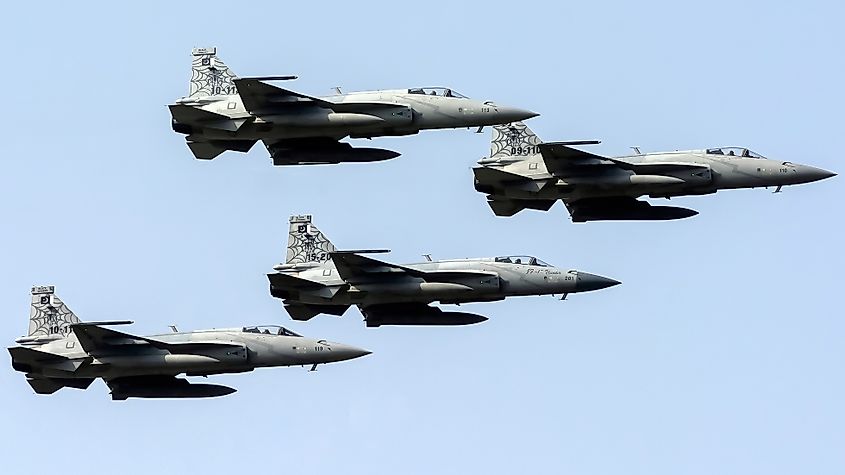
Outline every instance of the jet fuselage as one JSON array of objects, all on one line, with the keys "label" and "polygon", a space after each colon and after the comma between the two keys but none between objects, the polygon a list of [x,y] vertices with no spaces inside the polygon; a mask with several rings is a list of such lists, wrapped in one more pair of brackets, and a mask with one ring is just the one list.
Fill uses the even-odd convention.
[{"label": "jet fuselage", "polygon": [[[126,351],[125,346],[118,351],[90,354],[85,352],[73,331],[62,337],[50,337],[32,340],[25,338],[19,340],[23,346],[66,358],[73,362],[86,362],[73,371],[61,365],[37,367],[31,365],[14,363],[17,370],[46,377],[59,378],[101,378],[108,379],[141,376],[186,374],[190,376],[245,372],[262,367],[310,365],[342,361],[366,355],[368,351],[347,345],[297,336],[281,335],[274,333],[261,333],[261,328],[270,330],[281,327],[268,326],[264,327],[246,327],[259,332],[245,331],[241,328],[233,329],[217,329],[192,332],[163,334],[144,337],[167,343],[186,344],[196,344],[194,348],[178,352],[142,345],[133,351]],[[210,344],[205,350],[202,344]]]},{"label": "jet fuselage", "polygon": [[[369,138],[381,136],[396,136],[417,134],[420,130],[485,126],[526,119],[537,115],[530,111],[462,97],[409,93],[407,89],[357,92],[319,98],[328,102],[343,105],[343,111],[337,111],[312,103],[289,106],[254,114],[246,109],[239,95],[189,97],[178,100],[175,105],[185,105],[227,117],[230,121],[202,122],[181,122],[174,118],[173,127],[175,131],[190,135],[199,135],[211,140],[282,140],[321,137],[345,138]],[[374,103],[395,105],[391,108],[373,107]]]},{"label": "jet fuselage", "polygon": [[[408,268],[425,272],[425,277],[402,275],[389,280],[381,279],[348,285],[330,264],[292,273],[297,277],[317,282],[323,285],[342,289],[328,298],[325,292],[299,292],[296,300],[307,304],[358,305],[367,306],[394,303],[465,303],[501,300],[513,296],[564,294],[600,289],[618,284],[616,280],[574,270],[566,270],[550,266],[544,263],[530,265],[530,255],[518,258],[513,256],[505,258],[489,258],[434,261],[403,265]],[[496,259],[510,259],[512,262],[503,262]],[[277,297],[287,298],[278,293]]]},{"label": "jet fuselage", "polygon": [[[630,156],[614,157],[615,161],[633,164],[666,165],[665,170],[647,174],[614,166],[603,173],[562,178],[553,176],[547,169],[542,156],[536,155],[495,168],[529,178],[541,184],[535,187],[497,187],[476,181],[476,189],[483,192],[499,194],[516,199],[556,200],[565,198],[572,201],[588,198],[627,196],[636,198],[640,196],[663,197],[709,194],[722,189],[730,189],[785,186],[811,182],[832,176],[832,172],[806,165],[761,158],[711,154],[703,151],[664,152]],[[698,169],[687,170],[680,168],[673,170],[674,165],[698,165]],[[553,180],[553,186],[541,186]]]}]

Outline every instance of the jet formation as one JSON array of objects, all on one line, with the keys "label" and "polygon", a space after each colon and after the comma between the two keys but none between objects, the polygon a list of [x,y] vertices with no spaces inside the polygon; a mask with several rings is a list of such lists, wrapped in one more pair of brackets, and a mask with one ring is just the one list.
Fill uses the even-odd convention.
[{"label": "jet formation", "polygon": [[[522,121],[538,115],[528,110],[469,98],[449,88],[413,88],[345,93],[316,97],[273,85],[271,81],[294,80],[295,76],[237,77],[216,55],[216,48],[194,48],[189,94],[169,105],[173,131],[185,135],[188,147],[197,159],[211,160],[226,151],[247,152],[261,140],[276,166],[380,161],[398,157],[397,151],[353,146],[342,139],[413,135],[423,130],[493,126],[491,153],[473,168],[475,189],[483,193],[496,216],[511,216],[525,209],[548,210],[561,199],[575,222],[610,220],[673,220],[697,215],[694,209],[652,205],[640,197],[661,198],[710,194],[723,189],[788,186],[825,179],[836,174],[819,168],[765,158],[744,147],[722,147],[699,150],[646,153],[607,158],[575,147],[600,143],[596,141],[542,142]],[[263,367],[310,366],[353,359],[370,353],[360,348],[303,337],[283,327],[273,325],[204,330],[141,336],[110,329],[132,321],[82,322],[56,295],[52,286],[34,286],[28,333],[9,348],[14,369],[23,373],[37,394],[51,394],[63,388],[87,389],[95,379],[104,379],[113,399],[215,397],[236,391],[228,386],[190,382],[186,377],[246,372]],[[311,215],[291,215],[286,260],[267,274],[271,296],[281,299],[291,319],[305,321],[321,314],[341,316],[357,305],[368,327],[388,325],[466,325],[487,321],[487,316],[435,306],[498,301],[512,296],[561,295],[599,290],[620,284],[618,280],[586,272],[555,267],[533,256],[513,255],[481,258],[437,260],[397,265],[371,256],[389,251],[383,249],[339,250],[313,225]]]},{"label": "jet formation", "polygon": [[573,222],[609,220],[670,220],[695,216],[697,211],[681,207],[655,206],[637,199],[642,196],[657,198],[711,194],[723,189],[774,187],[777,193],[783,186],[813,182],[834,176],[833,172],[797,163],[768,159],[743,147],[720,147],[701,150],[643,153],[619,157],[605,157],[578,149],[572,146],[595,144],[599,141],[584,141],[543,143],[524,123],[493,126],[490,156],[479,161],[473,169],[475,190],[487,194],[488,204],[497,216],[511,216],[525,209],[548,211],[558,200],[564,201]]},{"label": "jet formation", "polygon": [[619,284],[617,280],[580,271],[557,268],[533,256],[504,256],[484,258],[429,261],[412,264],[394,264],[369,257],[365,254],[390,252],[386,250],[361,250],[339,251],[312,222],[310,214],[290,217],[289,238],[285,263],[274,267],[275,273],[268,274],[271,295],[282,300],[289,315],[296,320],[308,320],[319,314],[342,315],[353,305],[358,306],[368,327],[387,325],[463,325],[477,323],[487,320],[484,316],[466,312],[448,311],[428,305],[433,302],[456,304],[497,301],[513,296],[561,294],[563,299],[569,294],[603,289]]},{"label": "jet formation", "polygon": [[281,326],[249,326],[188,332],[178,332],[149,336],[139,336],[110,329],[105,327],[133,323],[129,321],[83,322],[56,296],[54,286],[34,286],[31,291],[32,299],[28,336],[16,339],[17,346],[8,348],[14,369],[26,374],[27,381],[37,394],[51,394],[63,388],[87,389],[95,379],[102,378],[110,389],[112,400],[124,400],[128,398],[190,398],[222,396],[236,392],[234,388],[220,385],[192,383],[176,375],[199,376],[247,372],[262,367],[305,365],[315,369],[318,364],[348,360],[367,355],[369,351],[347,345],[303,337]]},{"label": "jet formation", "polygon": [[189,147],[197,159],[213,159],[226,150],[248,152],[259,139],[264,143],[275,165],[334,164],[344,162],[371,162],[394,158],[401,155],[395,151],[375,148],[357,148],[340,140],[346,137],[365,138],[413,135],[422,130],[485,126],[523,120],[539,115],[528,110],[500,105],[490,100],[473,100],[447,87],[415,87],[403,89],[340,93],[324,97],[312,96],[272,85],[266,81],[296,79],[296,76],[274,76],[239,78],[216,56],[216,48],[197,48],[192,51],[193,60],[189,94],[169,106],[174,131],[185,135]]}]

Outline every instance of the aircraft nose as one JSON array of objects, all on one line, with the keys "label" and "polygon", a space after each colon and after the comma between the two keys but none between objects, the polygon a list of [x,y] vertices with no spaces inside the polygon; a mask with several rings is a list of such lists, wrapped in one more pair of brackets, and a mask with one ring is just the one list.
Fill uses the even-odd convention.
[{"label": "aircraft nose", "polygon": [[798,175],[802,183],[808,183],[830,178],[838,174],[823,169],[805,165],[801,165],[797,166],[798,170]]},{"label": "aircraft nose", "polygon": [[496,119],[501,121],[501,123],[514,122],[526,120],[540,115],[530,110],[513,107],[503,106],[499,106],[497,109]]},{"label": "aircraft nose", "polygon": [[343,361],[357,358],[371,354],[371,351],[349,345],[337,343],[330,343],[331,351],[332,361]]},{"label": "aircraft nose", "polygon": [[599,290],[621,284],[621,282],[614,279],[609,278],[584,272],[578,272],[576,277],[575,292],[581,292]]}]

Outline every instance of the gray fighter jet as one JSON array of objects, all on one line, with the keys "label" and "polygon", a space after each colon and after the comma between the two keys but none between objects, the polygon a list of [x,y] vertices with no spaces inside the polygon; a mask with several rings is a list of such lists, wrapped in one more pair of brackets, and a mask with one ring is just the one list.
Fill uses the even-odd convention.
[{"label": "gray fighter jet", "polygon": [[682,207],[653,206],[636,198],[646,195],[652,198],[710,194],[722,189],[773,187],[779,192],[782,186],[812,182],[834,176],[835,173],[805,165],[767,159],[745,148],[726,147],[701,150],[649,153],[643,154],[635,148],[636,155],[611,158],[597,155],[571,147],[599,143],[590,141],[543,143],[524,123],[493,127],[490,157],[479,160],[479,166],[474,168],[475,190],[487,194],[488,203],[497,216],[511,216],[524,209],[548,210],[559,198],[565,203],[574,222],[606,220],[667,220],[684,218],[696,215],[696,211]]},{"label": "gray fighter jet", "polygon": [[305,338],[279,326],[255,326],[188,332],[179,332],[150,336],[138,336],[105,328],[111,325],[128,324],[132,321],[83,322],[55,295],[53,286],[37,286],[32,288],[32,301],[28,336],[15,340],[20,345],[9,348],[13,369],[26,373],[27,381],[38,394],[51,394],[64,387],[85,389],[97,378],[102,378],[111,390],[112,400],[124,400],[130,397],[145,398],[187,398],[224,396],[237,390],[222,385],[196,384],[175,376],[183,373],[189,376],[206,376],[216,374],[247,372],[260,367],[310,365],[312,370],[319,364],[347,360],[370,354],[365,350],[346,345]]},{"label": "gray fighter jet", "polygon": [[294,320],[307,320],[321,313],[342,316],[351,305],[357,305],[363,314],[368,327],[387,325],[464,325],[486,321],[486,317],[466,312],[446,311],[427,305],[435,301],[445,304],[497,301],[512,296],[561,294],[564,299],[567,294],[603,289],[621,283],[612,279],[574,270],[558,269],[532,256],[520,256],[432,261],[413,264],[398,265],[374,259],[362,254],[390,252],[386,250],[339,251],[312,223],[310,215],[291,216],[286,262],[273,268],[278,272],[268,274],[271,296],[283,299],[286,310]]},{"label": "gray fighter jet", "polygon": [[295,76],[237,78],[216,55],[216,48],[194,48],[189,95],[170,105],[173,130],[186,135],[189,147],[197,159],[213,159],[227,149],[246,153],[259,139],[266,145],[275,165],[323,164],[379,161],[397,157],[399,153],[389,150],[373,148],[356,148],[338,141],[346,137],[357,138],[412,135],[422,130],[467,127],[480,127],[527,119],[538,115],[528,110],[498,105],[490,101],[472,100],[448,88],[416,88],[344,93],[323,97],[314,97],[272,85],[264,81],[296,79]]}]

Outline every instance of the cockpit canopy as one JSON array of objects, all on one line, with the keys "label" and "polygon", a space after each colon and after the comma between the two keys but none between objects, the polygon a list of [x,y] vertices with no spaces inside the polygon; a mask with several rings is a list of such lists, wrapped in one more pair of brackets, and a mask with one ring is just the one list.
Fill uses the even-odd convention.
[{"label": "cockpit canopy", "polygon": [[448,88],[438,87],[428,87],[424,88],[414,88],[408,89],[408,94],[415,94],[435,96],[444,97],[448,97],[461,98],[468,99],[468,97],[454,91]]},{"label": "cockpit canopy", "polygon": [[746,148],[738,147],[724,147],[720,148],[715,148],[707,149],[706,152],[708,154],[717,155],[734,156],[742,158],[756,158],[761,159],[766,158]]},{"label": "cockpit canopy", "polygon": [[495,258],[495,262],[529,265],[532,266],[548,267],[552,267],[552,266],[537,258],[532,256],[501,256]]},{"label": "cockpit canopy", "polygon": [[243,327],[243,332],[248,333],[254,333],[272,335],[287,336],[298,337],[302,336],[295,333],[284,327],[276,325],[261,325],[259,326],[253,326]]}]

